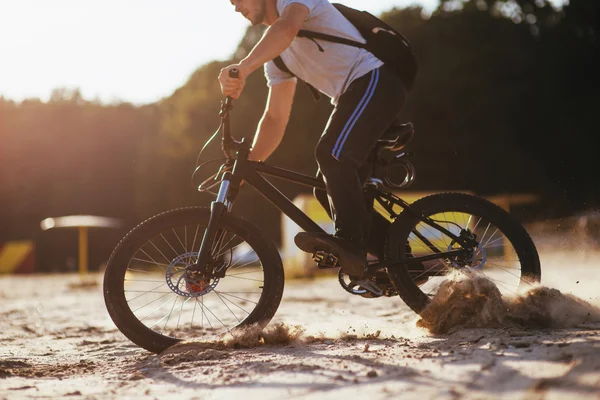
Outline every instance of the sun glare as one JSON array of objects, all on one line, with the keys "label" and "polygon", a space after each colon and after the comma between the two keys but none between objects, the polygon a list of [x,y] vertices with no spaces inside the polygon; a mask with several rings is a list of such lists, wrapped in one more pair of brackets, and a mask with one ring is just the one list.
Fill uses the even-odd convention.
[{"label": "sun glare", "polygon": [[52,89],[58,87],[80,87],[85,98],[99,98],[107,102],[119,98],[134,102],[151,102],[168,95],[185,81],[196,68],[210,60],[227,58],[232,54],[246,27],[242,18],[232,11],[229,2],[214,1],[208,10],[205,1],[191,0],[127,0],[83,1],[73,0],[22,0],[0,5],[0,35],[4,40],[0,41],[0,95],[17,100],[30,97],[48,98]]},{"label": "sun glare", "polygon": [[[109,102],[121,100],[140,104],[153,102],[171,94],[176,88],[184,84],[192,72],[204,63],[217,59],[226,59],[232,55],[249,23],[241,16],[234,12],[229,1],[221,0],[52,0],[21,0],[0,2],[0,81],[0,96],[19,101],[28,98],[49,99],[52,90],[56,88],[79,89],[84,98]],[[438,0],[381,0],[366,3],[362,0],[340,0],[345,4],[375,13],[418,2],[430,10]]]}]

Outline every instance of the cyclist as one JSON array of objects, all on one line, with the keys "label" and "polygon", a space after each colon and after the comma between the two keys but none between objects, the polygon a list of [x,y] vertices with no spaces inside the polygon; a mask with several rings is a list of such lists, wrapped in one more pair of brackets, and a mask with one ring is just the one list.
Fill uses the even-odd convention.
[{"label": "cyclist", "polygon": [[[237,64],[224,68],[219,76],[222,93],[237,99],[242,93],[247,77],[263,65],[269,90],[267,103],[249,158],[256,161],[265,161],[281,142],[289,119],[298,77],[331,98],[334,109],[314,152],[319,170],[326,184],[328,204],[324,204],[326,196],[316,193],[317,197],[331,214],[335,228],[334,235],[305,232],[296,235],[295,242],[301,250],[312,253],[320,249],[338,256],[338,264],[344,272],[352,276],[360,276],[365,271],[368,233],[367,228],[370,224],[370,214],[362,193],[362,183],[368,176],[367,157],[377,141],[397,119],[406,97],[405,86],[393,71],[367,50],[339,43],[296,37],[300,29],[310,30],[361,42],[366,42],[355,27],[327,0],[230,0],[236,10],[254,25],[263,24],[268,26],[264,36],[246,57]],[[273,60],[279,56],[285,64],[287,72],[277,66]],[[229,71],[234,68],[239,69],[239,79],[229,78]]]}]

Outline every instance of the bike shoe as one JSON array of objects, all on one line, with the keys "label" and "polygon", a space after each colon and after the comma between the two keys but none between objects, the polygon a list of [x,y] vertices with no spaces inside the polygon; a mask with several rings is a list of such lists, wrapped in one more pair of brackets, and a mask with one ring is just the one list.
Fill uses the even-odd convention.
[{"label": "bike shoe", "polygon": [[295,235],[295,244],[302,250],[308,253],[314,254],[319,251],[323,251],[331,254],[338,258],[338,264],[345,273],[352,276],[359,277],[363,274],[367,267],[366,256],[362,255],[360,250],[355,248],[350,241],[324,233],[302,232]]}]

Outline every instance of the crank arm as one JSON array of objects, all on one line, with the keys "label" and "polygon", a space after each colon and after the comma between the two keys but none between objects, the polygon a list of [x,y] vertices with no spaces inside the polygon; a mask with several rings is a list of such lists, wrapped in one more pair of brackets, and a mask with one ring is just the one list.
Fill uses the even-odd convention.
[{"label": "crank arm", "polygon": [[353,281],[352,280],[351,285],[356,285],[361,287],[379,297],[383,295],[383,292],[377,285],[373,284],[370,280],[366,279],[363,280]]}]

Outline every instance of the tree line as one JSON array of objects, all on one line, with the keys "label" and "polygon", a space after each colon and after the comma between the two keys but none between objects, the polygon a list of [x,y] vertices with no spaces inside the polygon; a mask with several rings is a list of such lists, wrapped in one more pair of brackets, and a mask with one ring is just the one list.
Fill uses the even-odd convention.
[{"label": "tree line", "polygon": [[[419,63],[419,75],[404,110],[404,120],[413,122],[417,133],[410,148],[417,171],[415,190],[469,190],[482,194],[526,192],[540,195],[540,203],[513,210],[521,218],[538,219],[568,215],[599,207],[600,194],[595,154],[600,143],[595,113],[600,105],[600,66],[598,34],[600,2],[585,0],[572,0],[561,9],[554,9],[547,1],[445,0],[431,16],[424,16],[420,8],[392,9],[381,17],[410,39]],[[128,103],[104,105],[84,100],[77,91],[56,90],[49,101],[29,100],[18,103],[0,97],[0,242],[13,239],[34,238],[42,244],[43,262],[60,264],[66,250],[57,251],[64,241],[39,232],[39,221],[50,216],[78,214],[106,215],[124,219],[126,229],[151,215],[173,207],[208,204],[212,196],[196,193],[191,178],[199,149],[219,125],[218,109],[221,97],[216,77],[222,67],[243,57],[259,39],[264,28],[251,27],[230,60],[203,65],[169,97],[148,106],[134,106]],[[268,162],[312,174],[317,170],[312,151],[332,109],[328,101],[314,102],[308,90],[299,85],[291,118],[283,143]],[[249,80],[244,93],[232,113],[232,130],[239,136],[251,137],[263,110],[267,93],[263,75],[258,70]],[[279,213],[250,189],[244,189],[234,211],[259,223],[275,241],[279,240]],[[102,260],[121,232],[97,233],[92,256]],[[202,154],[203,161],[222,157],[219,144],[215,142]],[[291,196],[306,192],[305,188],[282,182],[282,192]],[[205,176],[214,173],[216,166],[199,171]],[[59,233],[67,239],[75,233]],[[52,262],[52,253],[62,254]]]}]

